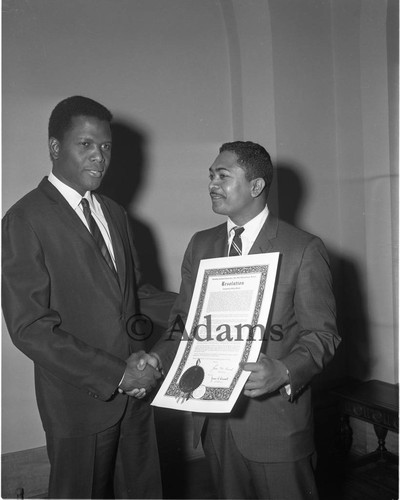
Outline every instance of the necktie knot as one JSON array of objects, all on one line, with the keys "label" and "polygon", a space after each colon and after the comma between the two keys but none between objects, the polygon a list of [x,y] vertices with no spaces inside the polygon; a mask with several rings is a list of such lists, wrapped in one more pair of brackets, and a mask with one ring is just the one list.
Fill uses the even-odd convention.
[{"label": "necktie knot", "polygon": [[229,257],[230,256],[242,255],[242,245],[241,234],[243,233],[244,229],[244,228],[239,226],[235,226],[233,229],[235,233],[234,237],[232,241],[229,253]]},{"label": "necktie knot", "polygon": [[81,203],[83,210],[84,214],[89,213],[91,212],[88,200],[86,198],[82,198],[80,203]]},{"label": "necktie knot", "polygon": [[244,231],[244,227],[237,226],[236,225],[233,229],[235,233],[235,237],[240,237],[241,235]]}]

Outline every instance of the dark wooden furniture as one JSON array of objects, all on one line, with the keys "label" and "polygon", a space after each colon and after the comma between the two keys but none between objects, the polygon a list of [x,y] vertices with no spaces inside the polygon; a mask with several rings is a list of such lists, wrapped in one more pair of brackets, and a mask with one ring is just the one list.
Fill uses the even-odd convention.
[{"label": "dark wooden furniture", "polygon": [[389,430],[398,433],[399,421],[399,392],[398,385],[391,384],[377,380],[371,380],[366,382],[350,383],[332,391],[333,395],[338,398],[340,406],[341,434],[341,443],[346,454],[350,451],[352,440],[352,431],[349,422],[349,417],[351,417],[365,421],[373,425],[378,442],[378,446],[375,451],[364,456],[356,461],[353,465],[360,466],[372,462],[386,462],[398,464],[398,457],[386,449],[385,444],[386,435]]}]

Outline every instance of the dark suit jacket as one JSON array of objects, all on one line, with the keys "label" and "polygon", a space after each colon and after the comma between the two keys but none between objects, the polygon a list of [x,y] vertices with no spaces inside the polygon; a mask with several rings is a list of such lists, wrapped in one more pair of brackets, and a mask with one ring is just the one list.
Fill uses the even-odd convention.
[{"label": "dark suit jacket", "polygon": [[[280,391],[254,399],[241,396],[228,418],[235,442],[242,454],[250,460],[265,462],[293,461],[308,455],[314,451],[312,417],[309,383],[314,375],[318,374],[331,359],[340,341],[336,326],[336,312],[327,253],[321,240],[282,221],[270,214],[249,253],[280,252],[280,260],[275,295],[262,351],[270,357],[281,360],[289,371],[292,394],[290,398],[283,396]],[[200,260],[227,255],[227,234],[226,223],[197,233],[191,239],[183,260],[181,289],[171,313],[170,322],[172,325],[179,314],[185,322],[189,308]],[[178,342],[164,341],[171,337],[171,328],[153,350],[158,353],[166,370],[170,367]],[[197,445],[205,416],[194,413],[194,444]]]},{"label": "dark suit jacket", "polygon": [[108,266],[90,233],[74,211],[55,187],[45,177],[37,188],[25,196],[11,208],[3,218],[3,312],[13,343],[34,362],[36,394],[39,410],[45,431],[58,436],[76,436],[94,434],[114,424],[122,417],[128,397],[115,393],[125,371],[125,361],[131,352],[143,348],[128,335],[129,319],[139,311],[138,295],[146,305],[146,312],[153,311],[153,321],[165,323],[172,303],[172,296],[146,287],[139,289],[137,264],[134,259],[135,252],[126,214],[122,207],[106,197],[96,195],[109,225],[118,271],[119,283]]}]

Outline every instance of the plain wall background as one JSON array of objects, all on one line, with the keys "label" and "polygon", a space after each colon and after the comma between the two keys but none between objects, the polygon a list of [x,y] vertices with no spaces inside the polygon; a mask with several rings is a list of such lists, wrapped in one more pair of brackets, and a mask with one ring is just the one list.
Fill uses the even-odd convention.
[{"label": "plain wall background", "polygon": [[[269,206],[286,220],[320,236],[326,243],[332,262],[343,342],[336,360],[328,370],[326,380],[348,375],[397,383],[398,361],[398,276],[397,272],[398,202],[398,4],[393,0],[74,0],[3,0],[2,193],[3,213],[47,174],[51,167],[47,146],[47,122],[52,109],[61,99],[74,94],[86,95],[105,104],[114,114],[116,137],[113,171],[105,190],[128,208],[134,224],[145,273],[151,282],[177,292],[180,281],[180,264],[188,241],[194,232],[224,220],[211,212],[207,189],[209,167],[223,142],[234,140],[251,140],[262,143],[270,152],[278,170]],[[2,453],[45,445],[44,436],[35,401],[32,363],[13,346],[3,322],[2,349]]]}]

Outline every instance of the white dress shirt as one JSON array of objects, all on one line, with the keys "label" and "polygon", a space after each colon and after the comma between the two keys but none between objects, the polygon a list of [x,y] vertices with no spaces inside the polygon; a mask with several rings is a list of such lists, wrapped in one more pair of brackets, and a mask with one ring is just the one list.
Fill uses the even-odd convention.
[{"label": "white dress shirt", "polygon": [[[89,231],[89,227],[83,212],[83,208],[81,204],[82,196],[77,191],[70,187],[60,180],[51,172],[48,177],[49,182],[53,184],[55,188],[59,191],[79,217],[87,228]],[[91,211],[93,217],[98,226],[103,237],[113,262],[116,268],[116,265],[112,243],[108,225],[101,208],[100,204],[90,191],[87,191],[84,196],[88,201]]]},{"label": "white dress shirt", "polygon": [[[242,226],[244,230],[241,235],[242,245],[242,255],[247,255],[256,239],[268,216],[269,212],[267,204],[265,207],[258,215]],[[229,217],[227,222],[228,238],[228,248],[230,248],[234,235],[235,234],[234,229],[237,225],[233,223]]]}]

